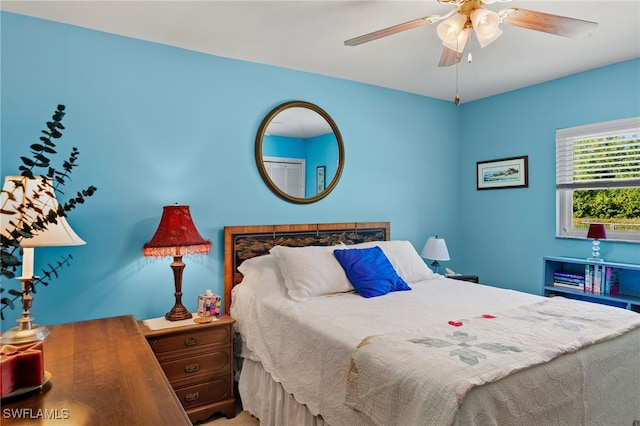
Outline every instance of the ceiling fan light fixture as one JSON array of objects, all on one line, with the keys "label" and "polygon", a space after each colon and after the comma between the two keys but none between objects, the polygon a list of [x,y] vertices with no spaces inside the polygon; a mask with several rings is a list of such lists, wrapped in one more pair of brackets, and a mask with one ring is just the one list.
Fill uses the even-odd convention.
[{"label": "ceiling fan light fixture", "polygon": [[471,19],[476,36],[477,37],[481,47],[485,47],[497,39],[503,32],[499,27],[500,19],[497,13],[493,11],[485,9],[477,9],[471,13]]},{"label": "ceiling fan light fixture", "polygon": [[447,19],[441,22],[437,27],[437,32],[438,36],[442,41],[444,43],[451,43],[455,44],[460,34],[464,29],[467,19],[465,15],[458,13],[453,15]]},{"label": "ceiling fan light fixture", "polygon": [[443,42],[442,44],[449,49],[453,50],[461,54],[464,50],[470,35],[470,30],[465,28],[459,34],[455,41],[451,43]]}]

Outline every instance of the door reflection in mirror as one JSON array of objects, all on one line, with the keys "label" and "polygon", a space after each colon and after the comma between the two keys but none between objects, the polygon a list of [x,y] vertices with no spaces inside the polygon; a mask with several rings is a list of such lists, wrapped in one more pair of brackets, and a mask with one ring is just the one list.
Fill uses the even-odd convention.
[{"label": "door reflection in mirror", "polygon": [[315,196],[325,188],[318,188],[316,181],[317,167],[325,167],[325,173],[331,180],[337,171],[339,154],[337,141],[333,131],[328,133],[306,138],[298,138],[283,136],[265,135],[263,142],[263,161],[271,179],[278,187],[291,196],[304,198]]},{"label": "door reflection in mirror", "polygon": [[[302,198],[306,197],[305,182],[305,160],[298,158],[290,158],[275,156],[265,156],[263,158],[263,162],[268,175],[274,184],[283,191],[290,196]],[[269,138],[265,138],[266,143]]]}]

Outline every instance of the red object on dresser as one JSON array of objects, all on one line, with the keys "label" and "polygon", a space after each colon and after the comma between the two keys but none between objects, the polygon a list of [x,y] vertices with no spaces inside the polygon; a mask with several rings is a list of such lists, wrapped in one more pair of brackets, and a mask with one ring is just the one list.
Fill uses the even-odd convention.
[{"label": "red object on dresser", "polygon": [[11,345],[4,345],[0,347],[0,396],[3,397],[20,388],[39,386],[43,384],[45,380],[43,346],[43,342],[17,346]]}]

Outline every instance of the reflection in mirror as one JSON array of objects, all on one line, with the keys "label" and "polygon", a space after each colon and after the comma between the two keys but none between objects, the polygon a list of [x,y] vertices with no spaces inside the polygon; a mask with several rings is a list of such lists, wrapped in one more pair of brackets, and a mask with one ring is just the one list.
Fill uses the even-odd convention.
[{"label": "reflection in mirror", "polygon": [[309,203],[325,197],[336,185],[342,172],[344,152],[341,136],[334,122],[326,112],[317,106],[304,101],[291,101],[278,106],[267,115],[261,124],[256,140],[256,161],[260,172],[267,185],[279,196],[289,201],[297,203]]}]

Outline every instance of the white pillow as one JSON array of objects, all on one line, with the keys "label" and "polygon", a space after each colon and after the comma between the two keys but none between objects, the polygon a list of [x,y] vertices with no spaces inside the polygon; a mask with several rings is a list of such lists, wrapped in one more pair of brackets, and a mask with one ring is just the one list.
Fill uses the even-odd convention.
[{"label": "white pillow", "polygon": [[301,301],[307,298],[345,292],[354,290],[343,269],[333,254],[334,249],[345,247],[341,245],[334,246],[318,246],[296,247],[275,246],[269,251],[277,260],[290,298],[296,301]]},{"label": "white pillow", "polygon": [[245,278],[246,280],[247,275],[251,275],[255,273],[260,273],[263,268],[271,266],[275,261],[273,257],[267,254],[267,255],[256,256],[252,258],[243,261],[237,268],[238,271],[243,274],[243,282]]},{"label": "white pillow", "polygon": [[248,318],[249,313],[253,312],[257,298],[262,298],[266,295],[273,296],[281,293],[282,297],[286,297],[283,281],[278,264],[274,256],[268,255],[264,255],[254,257],[243,262],[238,266],[237,270],[243,274],[243,278],[241,282],[234,286],[232,290],[232,300],[230,308],[230,313],[239,323],[241,319]]},{"label": "white pillow", "polygon": [[393,240],[391,241],[375,241],[349,245],[350,248],[365,248],[379,246],[387,257],[400,277],[409,284],[425,280],[437,278],[437,276],[426,264],[409,241],[401,240]]}]

